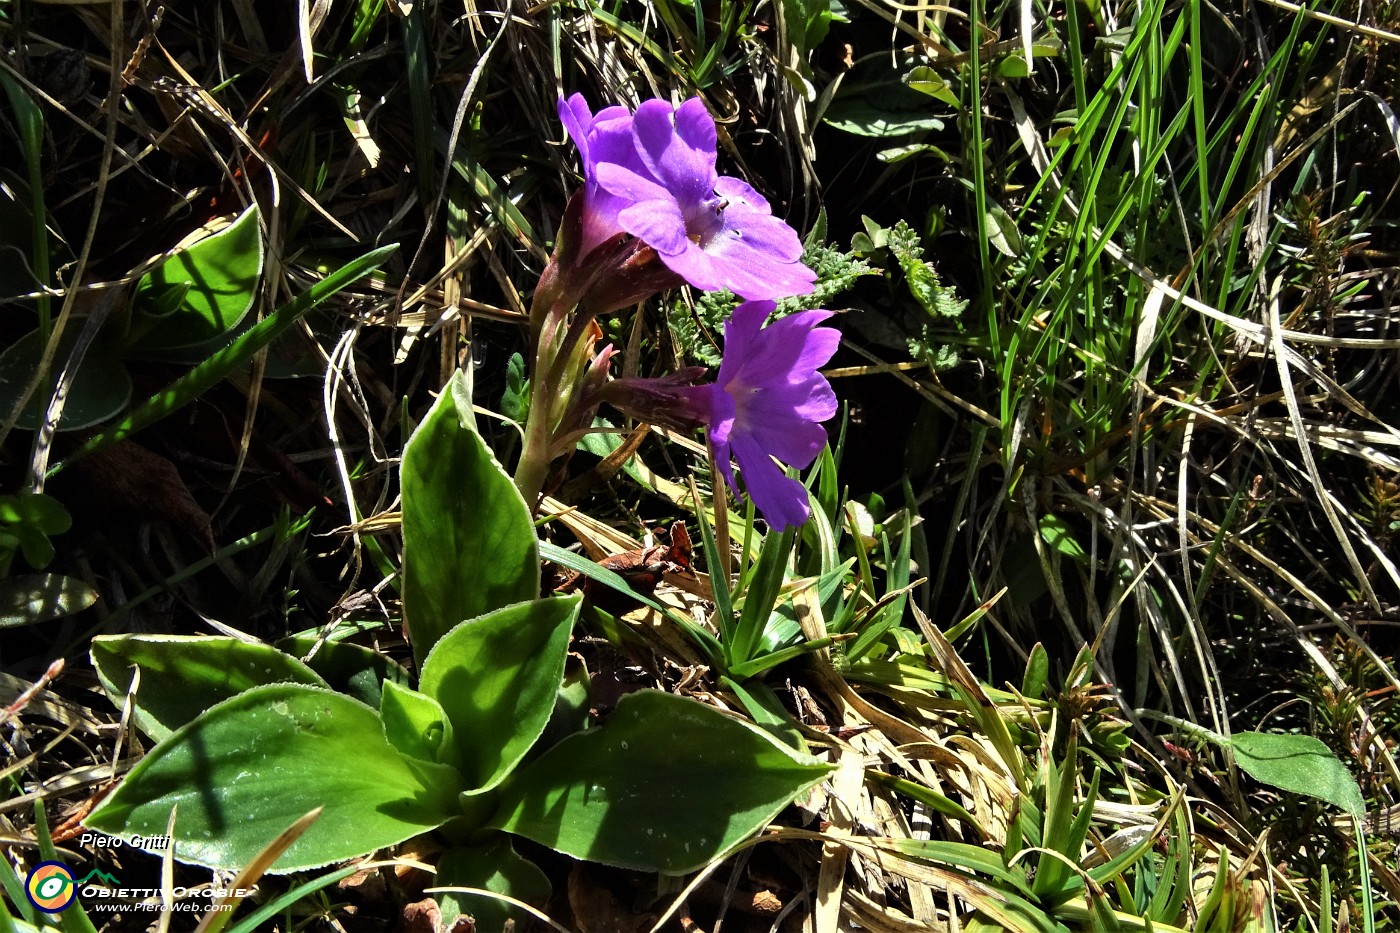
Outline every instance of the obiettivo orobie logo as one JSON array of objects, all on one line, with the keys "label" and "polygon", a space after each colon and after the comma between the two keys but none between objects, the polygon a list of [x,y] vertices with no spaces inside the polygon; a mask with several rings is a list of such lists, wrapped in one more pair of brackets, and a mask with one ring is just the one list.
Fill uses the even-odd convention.
[{"label": "obiettivo orobie logo", "polygon": [[26,880],[26,893],[29,900],[40,912],[57,913],[68,907],[76,897],[77,885],[70,869],[63,863],[55,861],[48,861],[37,864],[29,873]]},{"label": "obiettivo orobie logo", "polygon": [[26,894],[31,903],[39,910],[50,913],[57,913],[71,906],[81,888],[95,878],[107,885],[117,885],[117,879],[97,869],[91,871],[81,879],[74,879],[71,869],[62,862],[48,861],[36,865],[29,873],[26,880]]}]

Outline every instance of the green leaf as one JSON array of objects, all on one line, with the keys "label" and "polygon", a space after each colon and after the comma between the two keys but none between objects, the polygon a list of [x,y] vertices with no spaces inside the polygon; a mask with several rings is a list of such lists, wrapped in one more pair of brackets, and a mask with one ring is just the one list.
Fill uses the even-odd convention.
[{"label": "green leaf", "polygon": [[345,641],[326,641],[311,654],[317,640],[314,636],[292,636],[278,641],[275,647],[299,659],[311,655],[304,663],[324,680],[327,685],[338,692],[347,694],[374,708],[380,707],[383,682],[391,681],[407,687],[412,683],[412,677],[407,669],[382,653],[361,645]]},{"label": "green leaf", "polygon": [[1009,54],[995,63],[991,69],[991,74],[1004,78],[1024,78],[1029,76],[1030,72],[1029,66],[1023,55]]},{"label": "green leaf", "polygon": [[1030,651],[1020,691],[1022,695],[1031,700],[1041,699],[1044,695],[1049,673],[1049,657],[1043,643],[1037,642]]},{"label": "green leaf", "polygon": [[382,692],[380,713],[390,742],[403,754],[424,761],[436,763],[442,761],[447,750],[452,748],[452,725],[441,705],[431,697],[402,685],[387,681]]},{"label": "green leaf", "polygon": [[509,476],[496,461],[478,434],[462,423],[448,385],[406,445],[402,461],[403,597],[405,623],[417,658],[421,662],[445,633],[461,622],[537,596],[540,590],[540,563],[531,513]]},{"label": "green leaf", "polygon": [[656,601],[652,596],[635,591],[624,577],[578,553],[566,550],[548,541],[541,541],[539,545],[542,556],[547,560],[567,570],[574,571],[658,612],[669,622],[688,634],[705,655],[717,664],[723,656],[720,642],[714,635],[685,616]]},{"label": "green leaf", "polygon": [[991,245],[1004,255],[1013,259],[1018,257],[1022,249],[1022,241],[1014,218],[996,202],[987,199],[986,223]]},{"label": "green leaf", "polygon": [[761,546],[757,563],[749,579],[738,621],[731,642],[725,644],[727,663],[732,666],[756,659],[762,647],[765,630],[770,626],[798,529],[795,525],[778,534],[765,535]]},{"label": "green leaf", "polygon": [[566,669],[562,681],[557,689],[553,707],[548,721],[538,740],[531,749],[531,754],[541,753],[568,736],[584,730],[591,725],[591,680],[586,665],[575,655],[572,659],[566,659]]},{"label": "green leaf", "polygon": [[[34,237],[44,230],[44,240],[49,239],[43,223],[36,225],[34,219],[35,199],[27,183],[16,173],[0,168],[0,255],[6,258],[0,264],[0,293],[14,301],[11,297],[39,291],[42,285],[36,275],[37,268],[34,262]],[[32,307],[37,303],[27,300],[24,305]],[[37,205],[43,207],[42,191]]]},{"label": "green leaf", "polygon": [[881,162],[891,164],[925,153],[933,156],[944,162],[952,162],[951,158],[945,150],[931,144],[920,143],[889,148],[878,151],[875,157]]},{"label": "green leaf", "polygon": [[41,493],[21,492],[16,495],[0,497],[0,523],[27,525],[47,535],[61,534],[71,528],[72,520],[67,510],[57,499]]},{"label": "green leaf", "polygon": [[145,355],[192,345],[218,337],[238,325],[254,304],[263,267],[264,252],[257,205],[253,204],[225,228],[173,253],[141,277],[132,295],[132,350]]},{"label": "green leaf", "polygon": [[[71,383],[59,424],[61,430],[75,430],[90,427],[117,415],[129,402],[132,392],[132,381],[118,354],[102,347],[100,336],[85,355]],[[37,373],[44,349],[37,331],[31,331],[14,341],[0,356],[0,413],[8,414]],[[33,393],[16,421],[16,426],[24,430],[36,430],[42,422],[51,398],[52,380],[68,358],[83,331],[81,322],[71,322],[63,333],[50,375],[50,384]]]},{"label": "green leaf", "polygon": [[864,97],[853,97],[848,99],[836,99],[828,108],[822,121],[838,129],[856,135],[878,138],[898,137],[920,132],[938,131],[944,127],[944,119],[914,110],[896,110],[883,107]]},{"label": "green leaf", "polygon": [[832,17],[831,0],[782,0],[789,38],[796,47],[797,61],[805,62],[809,51],[817,46],[827,35]]},{"label": "green leaf", "polygon": [[59,574],[47,573],[27,575],[0,581],[0,628],[15,627],[49,621],[77,613],[93,605],[98,599],[98,592],[80,579]]},{"label": "green leaf", "polygon": [[812,757],[788,748],[759,729],[694,701],[652,689],[626,695],[604,725],[566,739],[520,770],[501,789],[501,803],[493,825],[578,858],[640,870],[682,873],[695,870],[762,828],[792,799],[823,780],[833,768]]},{"label": "green leaf", "polygon": [[[537,907],[546,906],[552,890],[549,880],[537,865],[515,853],[508,836],[493,833],[494,838],[490,844],[477,847],[459,847],[446,850],[438,860],[434,887],[474,887],[509,896]],[[502,900],[481,895],[442,892],[434,895],[442,910],[442,929],[450,929],[459,916],[468,915],[474,918],[476,931],[505,930],[507,921],[514,920],[516,930],[526,928],[531,918],[527,912]]]},{"label": "green leaf", "polygon": [[929,66],[917,66],[906,75],[905,82],[909,87],[948,105],[956,110],[961,108],[961,104],[956,94],[945,79]]},{"label": "green leaf", "polygon": [[[261,685],[287,682],[325,687],[325,681],[302,662],[268,645],[223,636],[129,635],[96,636],[90,652],[99,680],[115,706],[122,707],[132,679],[132,668],[139,668],[141,674],[134,713],[137,726],[159,742],[219,702]],[[299,814],[286,815],[294,820]]]},{"label": "green leaf", "polygon": [[553,709],[566,660],[570,630],[580,611],[581,597],[575,596],[526,601],[461,623],[440,640],[423,664],[420,689],[441,704],[456,734],[460,768],[474,790],[496,786],[524,756],[543,731]]},{"label": "green leaf", "polygon": [[55,555],[55,549],[46,535],[30,527],[21,527],[17,531],[20,550],[29,566],[37,570],[45,568],[53,559]]},{"label": "green leaf", "polygon": [[[600,428],[615,429],[615,425],[600,416],[594,418],[591,426],[596,433],[586,434],[579,442],[580,448],[602,459],[606,458],[615,452],[624,442],[623,436],[614,430],[604,432],[596,432]],[[626,460],[622,466],[621,471],[647,489],[652,486],[637,467],[637,459],[635,455]]]},{"label": "green leaf", "polygon": [[1355,777],[1326,745],[1314,736],[1252,732],[1238,732],[1228,739],[1240,768],[1260,782],[1297,794],[1322,800],[1343,809],[1359,820],[1364,813],[1365,804]]},{"label": "green leaf", "polygon": [[1088,565],[1088,554],[1076,538],[1073,529],[1065,519],[1055,513],[1047,513],[1040,516],[1038,526],[1042,540],[1057,552],[1082,564]]},{"label": "green leaf", "polygon": [[84,823],[89,827],[113,835],[162,836],[173,809],[178,808],[174,830],[175,854],[182,861],[218,868],[237,868],[247,864],[297,816],[323,806],[321,817],[287,850],[271,871],[284,874],[363,855],[439,826],[455,814],[461,779],[451,768],[416,762],[401,756],[385,737],[383,723],[373,709],[327,689],[293,684],[276,684],[253,688],[210,709],[156,746]]}]

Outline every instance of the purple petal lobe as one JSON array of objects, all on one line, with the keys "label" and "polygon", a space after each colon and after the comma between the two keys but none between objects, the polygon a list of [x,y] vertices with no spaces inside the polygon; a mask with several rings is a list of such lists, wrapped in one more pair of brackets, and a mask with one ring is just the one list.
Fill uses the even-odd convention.
[{"label": "purple petal lobe", "polygon": [[804,522],[810,513],[805,489],[775,466],[773,457],[800,469],[811,464],[828,440],[821,423],[836,414],[837,402],[829,383],[817,369],[831,358],[840,342],[837,330],[817,326],[831,314],[821,310],[798,312],[764,327],[776,303],[765,300],[741,303],[726,323],[724,355],[711,398],[709,440],[726,479],[733,483],[729,457],[738,460],[749,496],[775,530]]},{"label": "purple petal lobe", "polygon": [[774,531],[779,531],[805,523],[810,514],[806,489],[800,483],[784,474],[772,460],[757,439],[746,436],[734,439],[734,452],[744,473],[745,485],[755,505]]},{"label": "purple petal lobe", "polygon": [[582,160],[586,166],[589,161],[589,148],[587,134],[593,123],[593,117],[585,99],[582,94],[576,93],[566,100],[561,97],[558,102],[558,114],[562,123],[579,152]]},{"label": "purple petal lobe", "polygon": [[[677,125],[678,115],[667,102],[658,99],[645,102],[639,107],[633,121],[633,132],[639,156],[653,176],[670,189],[682,208],[696,204],[711,194],[716,177],[713,122],[698,99],[689,100],[682,108],[683,129]],[[704,146],[704,133],[698,123],[709,119],[709,147]],[[683,132],[690,135],[696,142],[686,138]],[[695,105],[701,113],[696,115]]]},{"label": "purple petal lobe", "polygon": [[[648,177],[620,164],[601,161],[596,167],[596,175],[599,185],[610,194],[633,201],[675,201],[667,188]],[[680,229],[684,232],[683,224]]]},{"label": "purple petal lobe", "polygon": [[685,234],[679,211],[673,201],[659,199],[638,202],[619,211],[618,219],[623,229],[642,240],[662,256],[663,262],[673,255],[684,252],[691,245]]}]

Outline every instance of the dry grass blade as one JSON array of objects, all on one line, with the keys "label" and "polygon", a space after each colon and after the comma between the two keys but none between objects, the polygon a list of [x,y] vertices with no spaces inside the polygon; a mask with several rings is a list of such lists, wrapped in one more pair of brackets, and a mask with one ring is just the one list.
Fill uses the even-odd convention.
[{"label": "dry grass blade", "polygon": [[1277,286],[1266,301],[1269,318],[1270,345],[1274,354],[1290,420],[1304,465],[1325,515],[1344,554],[1353,571],[1353,578],[1375,611],[1381,612],[1381,601],[1360,562],[1348,532],[1343,527],[1342,522],[1328,492],[1309,443],[1293,381],[1293,375],[1288,364],[1281,334],[1277,331],[1281,326]]}]

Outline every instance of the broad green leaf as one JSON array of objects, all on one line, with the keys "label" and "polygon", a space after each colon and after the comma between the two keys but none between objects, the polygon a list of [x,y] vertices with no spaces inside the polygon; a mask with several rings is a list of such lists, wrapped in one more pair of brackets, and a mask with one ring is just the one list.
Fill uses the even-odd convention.
[{"label": "broad green leaf", "polygon": [[1024,78],[1030,75],[1029,65],[1023,55],[1010,54],[995,62],[991,69],[991,74],[1003,78]]},{"label": "broad green leaf", "polygon": [[[90,427],[117,415],[129,402],[132,392],[132,381],[118,354],[103,346],[101,335],[85,354],[71,383],[59,424],[60,430],[75,430]],[[37,331],[31,331],[14,341],[0,356],[0,418],[6,417],[37,373],[44,349]],[[82,321],[69,323],[60,340],[60,348],[50,372],[50,384],[33,393],[15,425],[23,430],[35,430],[41,424],[51,399],[52,380],[68,358],[82,333]]]},{"label": "broad green leaf", "polygon": [[796,45],[797,60],[806,62],[807,53],[818,45],[826,36],[833,18],[831,0],[783,0],[784,15],[790,40]]},{"label": "broad green leaf", "polygon": [[526,601],[461,623],[440,640],[423,664],[420,691],[441,703],[455,732],[460,768],[474,790],[487,789],[499,783],[521,759],[544,730],[553,709],[564,668],[570,632],[581,605],[581,596]]},{"label": "broad green leaf", "polygon": [[538,596],[540,589],[540,562],[530,511],[513,483],[475,431],[462,425],[449,383],[408,442],[402,459],[403,587],[404,617],[416,658],[421,662],[444,634],[459,623]]},{"label": "broad green leaf", "polygon": [[0,496],[0,578],[8,574],[16,551],[22,554],[31,568],[38,570],[45,568],[55,555],[55,549],[48,536],[64,533],[72,526],[71,517],[61,503],[49,496],[27,492],[22,492],[12,496]]},{"label": "broad green leaf", "polygon": [[[614,430],[586,434],[579,442],[580,448],[602,459],[607,458],[625,443],[623,436]],[[651,488],[651,484],[637,467],[637,459],[635,455],[626,459],[621,468],[622,472],[647,488]],[[616,426],[603,417],[595,417],[592,424],[592,429],[614,429]]]},{"label": "broad green leaf", "polygon": [[399,754],[386,738],[382,720],[372,708],[326,689],[294,684],[276,684],[253,688],[208,710],[157,745],[84,823],[89,827],[112,835],[162,835],[172,811],[178,807],[174,831],[175,853],[180,860],[211,867],[236,869],[257,855],[296,816],[324,806],[321,816],[287,851],[272,870],[276,873],[298,871],[356,857],[437,827],[455,815],[461,778],[449,767],[413,761]]},{"label": "broad green leaf", "polygon": [[437,763],[443,761],[446,751],[451,748],[453,735],[452,726],[440,704],[429,696],[396,683],[386,682],[382,693],[380,714],[384,722],[386,735],[394,746],[405,755],[424,761]]},{"label": "broad green leaf", "polygon": [[[433,887],[472,887],[506,895],[537,907],[546,906],[552,890],[549,880],[535,864],[516,853],[508,836],[492,833],[491,843],[477,847],[459,847],[446,850],[438,860]],[[528,928],[531,917],[527,912],[504,901],[482,895],[442,892],[434,894],[442,910],[442,929],[449,929],[459,916],[468,915],[474,918],[476,931],[504,931],[508,920],[514,920],[516,929]]]},{"label": "broad green leaf", "polygon": [[338,692],[346,694],[374,708],[378,708],[381,702],[382,684],[389,681],[408,687],[412,682],[412,676],[405,668],[384,654],[362,645],[346,641],[326,641],[316,648],[316,638],[312,636],[292,636],[278,641],[275,647],[299,659],[306,657],[305,664],[323,678],[326,684]]},{"label": "broad green leaf", "polygon": [[129,348],[140,354],[157,354],[161,351],[197,344],[218,337],[238,325],[254,304],[263,265],[264,252],[257,205],[251,206],[225,227],[178,249],[141,277],[131,297],[132,333]]},{"label": "broad green leaf", "polygon": [[73,577],[51,573],[27,575],[0,580],[0,628],[14,627],[48,621],[77,613],[93,605],[98,597],[97,591],[83,581]]},{"label": "broad green leaf", "polygon": [[553,708],[545,728],[531,750],[531,754],[539,754],[568,736],[584,730],[591,725],[591,681],[587,666],[575,655],[572,659],[566,659],[566,670],[556,692]]},{"label": "broad green leaf", "polygon": [[1300,795],[1316,798],[1332,804],[1360,819],[1365,809],[1365,803],[1355,778],[1331,750],[1314,735],[1239,732],[1232,735],[1229,740],[1239,767],[1260,782]]},{"label": "broad green leaf", "polygon": [[494,825],[578,858],[640,870],[682,873],[695,870],[762,828],[794,798],[823,780],[833,768],[813,757],[790,749],[759,729],[691,700],[652,689],[626,695],[604,725],[566,739],[520,770],[503,787]]},{"label": "broad green leaf", "polygon": [[286,682],[326,687],[321,677],[298,660],[270,646],[225,636],[128,635],[94,637],[91,650],[92,661],[102,684],[115,706],[122,707],[131,682],[133,668],[139,668],[141,673],[134,714],[137,726],[159,742],[216,704],[256,686]]}]

